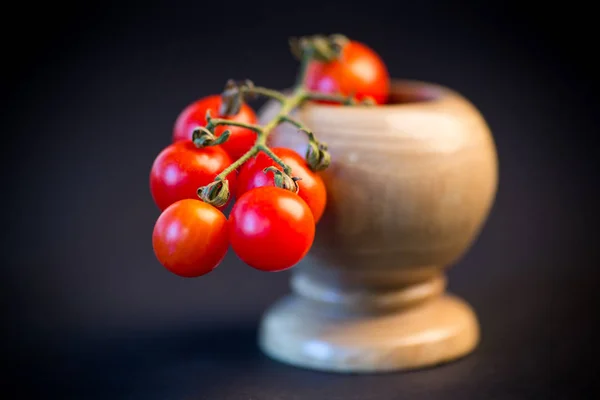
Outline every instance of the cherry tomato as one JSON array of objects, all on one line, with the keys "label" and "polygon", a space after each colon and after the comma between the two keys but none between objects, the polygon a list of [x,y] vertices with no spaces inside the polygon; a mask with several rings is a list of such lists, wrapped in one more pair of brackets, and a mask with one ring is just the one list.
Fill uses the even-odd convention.
[{"label": "cherry tomato", "polygon": [[312,213],[307,204],[295,193],[278,187],[266,186],[253,189],[243,194],[235,203],[230,214],[228,224],[229,237],[232,248],[239,258],[251,267],[259,270],[272,272],[281,271],[292,267],[296,264],[306,255],[313,243],[315,234],[315,225]]},{"label": "cherry tomato", "polygon": [[[211,117],[224,119],[253,124],[257,123],[257,116],[251,107],[244,103],[236,116],[219,116],[219,110],[221,103],[221,95],[212,95],[203,98],[187,106],[179,115],[175,123],[173,137],[173,141],[191,140],[193,131],[197,126],[206,126],[206,111],[210,109]],[[219,126],[214,130],[217,137],[221,135],[223,131],[230,130],[230,136],[228,140],[221,145],[228,153],[234,161],[236,160],[253,146],[256,138],[256,133],[248,129],[239,127],[227,126]]]},{"label": "cherry tomato", "polygon": [[345,95],[354,95],[359,101],[368,96],[373,98],[377,104],[385,104],[389,95],[390,87],[390,77],[386,65],[376,52],[362,43],[350,40],[344,47],[339,59],[328,63],[313,61],[309,66],[307,74],[307,87],[311,90],[327,93],[339,93]]},{"label": "cherry tomato", "polygon": [[[175,202],[186,198],[198,200],[197,189],[212,182],[216,176],[232,163],[231,159],[225,150],[216,145],[202,148],[196,148],[192,141],[181,141],[172,144],[165,148],[156,158],[150,171],[150,187],[153,198],[157,206],[162,210]],[[237,176],[234,170],[227,178],[231,193],[235,193]],[[231,195],[228,203],[219,208],[224,210],[231,200]]]},{"label": "cherry tomato", "polygon": [[174,203],[164,210],[156,221],[153,232],[152,241],[155,254],[160,263],[171,272],[182,277],[196,277],[207,274],[217,267],[225,256],[229,246],[227,230],[227,220],[223,213],[207,203],[193,199],[185,199]]},{"label": "cherry tomato", "polygon": [[[279,147],[271,149],[278,157],[292,169],[292,176],[301,178],[301,180],[297,181],[299,188],[298,194],[307,204],[311,210],[316,223],[319,221],[324,211],[326,203],[326,190],[325,185],[321,177],[310,169],[305,160],[297,153],[291,149]],[[239,198],[246,192],[256,187],[269,186],[275,186],[273,172],[264,173],[264,169],[270,166],[274,166],[281,170],[283,169],[269,157],[265,154],[261,152],[255,157],[246,162],[242,167],[237,178],[237,186],[236,197]]]}]

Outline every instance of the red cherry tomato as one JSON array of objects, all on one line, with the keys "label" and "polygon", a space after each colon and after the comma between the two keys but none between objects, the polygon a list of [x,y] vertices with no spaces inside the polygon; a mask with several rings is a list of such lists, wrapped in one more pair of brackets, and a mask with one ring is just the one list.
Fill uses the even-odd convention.
[{"label": "red cherry tomato", "polygon": [[[157,206],[162,210],[175,202],[186,198],[198,200],[197,189],[212,182],[216,176],[232,163],[231,158],[220,146],[212,146],[201,148],[196,148],[192,141],[181,141],[172,144],[165,148],[156,158],[150,171],[150,187],[153,198]],[[228,177],[230,192],[235,194],[237,177],[234,170]],[[220,208],[221,210],[226,208],[232,198],[230,194],[230,201]]]},{"label": "red cherry tomato", "polygon": [[[206,126],[206,111],[209,110],[212,118],[219,118],[253,124],[257,123],[257,116],[251,107],[244,103],[237,115],[226,117],[219,115],[219,110],[221,103],[221,95],[212,95],[203,98],[187,106],[179,115],[175,123],[173,137],[174,142],[178,141],[191,140],[193,131],[197,126]],[[248,129],[239,127],[227,126],[219,126],[214,130],[217,137],[221,135],[223,131],[230,130],[230,136],[228,140],[221,145],[228,153],[234,161],[236,160],[253,146],[256,138],[256,133]]]},{"label": "red cherry tomato", "polygon": [[307,204],[296,193],[277,187],[266,186],[250,190],[238,198],[231,211],[228,223],[229,237],[232,248],[239,258],[251,267],[259,270],[272,272],[281,271],[292,267],[296,264],[307,254],[314,240],[315,226],[313,215]]},{"label": "red cherry tomato", "polygon": [[229,246],[227,230],[227,220],[223,213],[212,206],[199,200],[185,199],[174,203],[163,211],[155,223],[152,239],[153,247],[156,257],[163,266],[173,273],[182,277],[197,277],[209,273],[218,266],[225,256]]},{"label": "red cherry tomato", "polygon": [[364,44],[354,41],[349,41],[344,47],[339,59],[328,63],[314,61],[309,65],[306,83],[310,90],[333,94],[354,95],[359,101],[369,96],[379,104],[385,104],[389,95],[390,87],[390,78],[385,64],[376,52]]},{"label": "red cherry tomato", "polygon": [[[272,148],[271,150],[284,162],[292,169],[292,176],[301,178],[301,180],[297,181],[299,188],[298,194],[307,204],[311,210],[316,223],[320,220],[325,208],[327,195],[325,185],[321,177],[310,169],[305,160],[299,154],[292,150],[287,148]],[[270,166],[274,166],[281,170],[283,169],[269,157],[265,154],[261,152],[256,157],[249,160],[243,165],[237,178],[237,186],[236,197],[239,198],[246,192],[257,187],[268,186],[275,186],[273,172],[264,173],[264,169]]]}]

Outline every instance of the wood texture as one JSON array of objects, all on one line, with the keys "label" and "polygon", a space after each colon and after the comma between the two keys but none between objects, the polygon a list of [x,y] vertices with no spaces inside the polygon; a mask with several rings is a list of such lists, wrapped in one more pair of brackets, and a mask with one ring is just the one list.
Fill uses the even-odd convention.
[{"label": "wood texture", "polygon": [[[471,352],[479,342],[479,327],[472,309],[461,300],[445,293],[444,270],[458,261],[470,247],[482,228],[492,205],[497,188],[497,158],[492,136],[483,117],[468,100],[447,88],[423,82],[395,81],[392,89],[395,104],[371,108],[346,107],[310,104],[297,111],[295,116],[309,126],[329,147],[333,163],[322,175],[328,188],[328,206],[318,226],[314,245],[308,257],[292,270],[292,294],[266,312],[260,331],[260,347],[272,358],[301,367],[340,372],[373,372],[420,368],[456,359]],[[304,154],[307,140],[291,126],[282,125],[271,137],[270,145],[291,147]],[[279,107],[276,103],[267,103],[261,113],[261,119],[271,118]]]}]

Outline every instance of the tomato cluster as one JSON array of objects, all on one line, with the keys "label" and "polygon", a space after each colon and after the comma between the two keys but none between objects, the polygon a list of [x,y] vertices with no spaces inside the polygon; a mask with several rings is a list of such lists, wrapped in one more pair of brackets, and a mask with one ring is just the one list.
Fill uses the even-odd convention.
[{"label": "tomato cluster", "polygon": [[[214,181],[215,177],[253,146],[256,134],[245,128],[230,129],[229,139],[223,144],[198,148],[191,140],[191,133],[195,127],[205,125],[206,109],[218,115],[220,96],[214,95],[199,100],[182,111],[175,124],[173,142],[159,153],[153,164],[150,174],[150,188],[153,199],[162,212],[154,226],[153,245],[158,260],[170,271],[183,277],[197,277],[212,271],[223,259],[230,245],[239,258],[252,267],[265,271],[280,271],[291,267],[301,260],[309,250],[314,238],[316,224],[323,213],[326,202],[325,186],[320,176],[312,171],[300,155],[286,148],[270,149],[292,169],[292,174],[298,178],[299,193],[276,187],[273,173],[264,173],[267,167],[282,168],[265,154],[261,152],[226,177],[230,194],[228,202],[219,208],[199,200],[197,189]],[[218,116],[225,119],[244,122],[256,120],[255,112],[246,103],[234,117]],[[222,212],[235,200],[228,219]],[[217,128],[214,133],[218,136],[224,131]]]},{"label": "tomato cluster", "polygon": [[[217,119],[255,125],[258,118],[253,109],[244,102],[233,115],[221,115],[224,98],[220,95],[210,95],[196,101],[185,108],[176,119],[171,144],[161,151],[155,159],[150,172],[150,190],[155,203],[161,211],[153,229],[152,242],[156,257],[166,269],[181,277],[197,277],[207,274],[220,264],[230,247],[243,262],[258,270],[275,272],[293,267],[307,254],[314,240],[316,225],[324,213],[327,196],[324,182],[317,172],[310,168],[305,158],[291,149],[277,148],[269,149],[279,162],[262,150],[242,163],[241,156],[259,148],[256,144],[257,134],[254,130],[239,126],[213,126],[213,136],[218,139],[226,129],[230,132],[227,140],[205,145],[192,141],[195,128],[207,126],[207,111]],[[328,63],[314,61],[309,64],[304,85],[308,90],[326,93],[354,94],[357,99],[371,97],[379,104],[386,103],[389,89],[389,78],[383,62],[370,48],[351,40],[345,47],[339,59]],[[197,189],[214,183],[217,177],[222,178],[228,193],[228,201],[218,207],[203,201]],[[285,174],[280,162],[291,168],[285,176],[294,177],[295,191],[281,185],[274,172]],[[231,166],[231,173],[223,171]],[[224,212],[230,206],[228,217]]]}]

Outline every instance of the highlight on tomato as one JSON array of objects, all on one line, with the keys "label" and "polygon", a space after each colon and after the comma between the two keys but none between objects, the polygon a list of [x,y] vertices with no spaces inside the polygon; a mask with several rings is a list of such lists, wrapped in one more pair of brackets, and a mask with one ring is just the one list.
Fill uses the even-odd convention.
[{"label": "highlight on tomato", "polygon": [[[299,189],[298,194],[307,204],[311,210],[316,224],[320,220],[325,208],[327,195],[325,185],[320,175],[310,169],[304,158],[295,151],[291,149],[282,147],[270,148],[275,155],[279,157],[283,162],[291,168],[292,172],[291,176],[301,178],[297,182]],[[281,172],[282,168],[277,163],[264,153],[259,153],[257,156],[249,160],[241,168],[237,180],[237,186],[236,197],[238,198],[248,191],[255,188],[265,186],[275,186],[274,175],[271,173],[264,173],[265,168],[272,166],[278,168]]]},{"label": "highlight on tomato", "polygon": [[[179,141],[168,146],[160,152],[153,163],[150,174],[150,188],[155,204],[162,210],[180,199],[198,199],[197,189],[201,186],[206,185],[214,181],[215,177],[232,163],[231,158],[221,146],[212,146],[197,148],[192,141]],[[237,175],[233,172],[227,176],[229,187],[231,192],[235,194]],[[227,203],[218,209],[224,210],[231,201],[231,196]]]},{"label": "highlight on tomato", "polygon": [[223,213],[214,207],[200,200],[190,199],[184,199],[173,203],[162,212],[155,223],[152,236],[152,243],[155,255],[160,263],[169,271],[179,276],[188,278],[202,276],[214,270],[221,262],[225,256],[229,246],[227,227],[227,220]]},{"label": "highlight on tomato", "polygon": [[332,94],[353,95],[359,101],[370,97],[378,104],[385,104],[389,98],[391,78],[384,61],[372,48],[358,41],[348,40],[343,46],[340,56],[337,60],[329,62],[311,61],[308,68],[306,85],[310,90]]},{"label": "highlight on tomato", "polygon": [[258,270],[272,272],[282,271],[294,266],[307,254],[313,243],[315,234],[315,224],[313,214],[305,201],[292,191],[272,186],[264,186],[250,190],[237,199],[229,215],[228,224],[229,239],[232,249],[239,258],[248,265]]},{"label": "highlight on tomato", "polygon": [[[252,124],[257,123],[257,117],[253,109],[248,104],[244,103],[238,113],[234,116],[223,116],[219,114],[222,101],[221,95],[211,95],[200,99],[187,106],[178,116],[174,126],[173,141],[191,141],[193,130],[198,127],[206,125],[206,113],[209,109],[211,117],[224,119]],[[230,156],[234,160],[238,159],[254,145],[256,138],[256,133],[246,128],[230,126],[217,126],[214,132],[217,138],[226,130],[230,130],[230,135],[227,141],[221,145]]]}]

